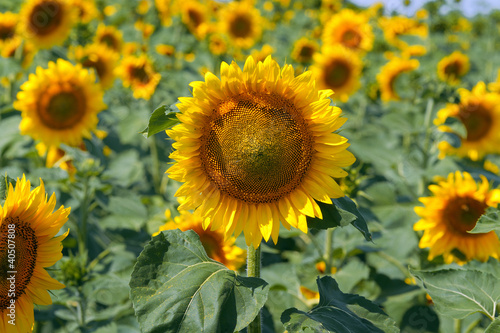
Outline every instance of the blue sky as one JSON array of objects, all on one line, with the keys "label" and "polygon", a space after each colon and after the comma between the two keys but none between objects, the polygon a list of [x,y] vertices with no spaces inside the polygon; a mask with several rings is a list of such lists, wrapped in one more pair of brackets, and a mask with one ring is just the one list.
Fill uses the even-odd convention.
[{"label": "blue sky", "polygon": [[[458,4],[453,0],[447,0],[448,4],[445,8],[450,9],[461,9],[465,16],[473,16],[479,13],[487,13],[494,9],[500,9],[500,0],[461,0]],[[425,3],[430,1],[428,0],[411,0],[411,5],[407,7],[403,5],[403,0],[350,0],[354,3],[361,6],[368,6],[376,2],[383,2],[389,14],[393,9],[405,15],[412,15]]]}]

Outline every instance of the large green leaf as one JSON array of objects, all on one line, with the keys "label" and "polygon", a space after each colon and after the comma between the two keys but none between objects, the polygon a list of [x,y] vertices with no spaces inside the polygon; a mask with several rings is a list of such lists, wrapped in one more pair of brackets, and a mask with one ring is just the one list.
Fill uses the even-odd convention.
[{"label": "large green leaf", "polygon": [[233,271],[208,257],[196,233],[192,231],[169,230],[161,233],[150,241],[139,256],[130,280],[131,296],[138,321],[143,332],[167,333],[172,332],[233,332],[243,329],[253,320],[266,301],[269,287],[263,279],[239,276]]},{"label": "large green leaf", "polygon": [[498,208],[489,207],[483,215],[479,219],[476,225],[473,229],[468,232],[471,233],[485,233],[489,232],[493,230],[497,232],[500,232],[500,216]]},{"label": "large green leaf", "polygon": [[177,116],[177,113],[174,109],[173,111],[171,106],[163,105],[153,111],[150,117],[147,128],[140,132],[142,134],[147,138],[155,134],[165,130],[179,123]]},{"label": "large green leaf", "polygon": [[339,226],[343,227],[351,224],[362,233],[366,240],[371,241],[371,235],[368,229],[365,219],[359,211],[355,203],[349,198],[346,196],[341,198],[332,199],[333,204],[326,204],[319,202],[318,203],[323,214],[323,219],[315,218],[308,218],[308,227],[316,229],[326,229]]},{"label": "large green leaf", "polygon": [[500,318],[496,318],[487,328],[485,331],[485,333],[495,333],[500,332]]},{"label": "large green leaf", "polygon": [[449,269],[433,271],[419,271],[411,270],[411,273],[421,281],[423,286],[431,297],[436,307],[437,311],[444,315],[458,319],[462,319],[474,313],[480,312],[491,318],[495,316],[496,303],[500,300],[500,284],[498,284],[498,278],[488,272],[472,269]]},{"label": "large green leaf", "polygon": [[379,306],[361,296],[353,294],[346,294],[341,292],[336,281],[328,276],[317,279],[318,288],[320,295],[320,300],[318,305],[307,313],[293,308],[287,310],[281,315],[281,320],[285,327],[290,332],[300,332],[304,331],[317,332],[354,333],[360,332],[381,333],[385,332],[390,333],[399,331],[394,320],[390,318],[381,310]]}]

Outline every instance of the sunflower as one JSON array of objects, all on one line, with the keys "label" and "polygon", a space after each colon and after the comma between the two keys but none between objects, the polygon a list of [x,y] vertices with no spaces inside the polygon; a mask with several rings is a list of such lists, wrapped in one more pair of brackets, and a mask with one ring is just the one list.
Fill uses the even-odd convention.
[{"label": "sunflower", "polygon": [[497,78],[495,82],[492,82],[488,84],[488,89],[493,92],[500,93],[500,68],[497,73]]},{"label": "sunflower", "polygon": [[111,87],[115,79],[114,69],[119,58],[118,53],[112,51],[102,44],[88,44],[85,46],[77,46],[72,53],[73,58],[85,68],[91,68],[95,70],[102,88],[107,89]]},{"label": "sunflower", "polygon": [[221,55],[227,52],[228,48],[228,44],[226,38],[221,34],[212,34],[209,38],[209,49],[212,54],[217,55]]},{"label": "sunflower", "polygon": [[68,0],[28,0],[22,7],[20,13],[20,18],[18,28],[21,35],[35,45],[38,49],[47,49],[53,46],[62,44],[67,38],[76,19],[77,13],[75,9]]},{"label": "sunflower", "polygon": [[100,44],[104,44],[112,50],[119,53],[121,51],[123,44],[123,39],[122,34],[119,30],[112,26],[106,26],[103,24],[99,24],[94,41],[96,43]]},{"label": "sunflower", "polygon": [[166,44],[159,44],[157,45],[156,45],[155,49],[157,53],[164,56],[171,57],[175,55],[175,50],[176,52],[175,46]]},{"label": "sunflower", "polygon": [[71,0],[72,4],[73,7],[77,8],[79,22],[85,24],[89,23],[91,21],[99,16],[99,13],[96,7],[94,0]]},{"label": "sunflower", "polygon": [[13,40],[16,34],[16,28],[18,20],[18,14],[10,12],[6,12],[4,13],[0,13],[0,53],[4,46]]},{"label": "sunflower", "polygon": [[399,100],[400,98],[396,91],[395,82],[398,77],[403,73],[407,72],[412,71],[419,67],[419,61],[415,59],[410,59],[395,57],[393,57],[387,64],[382,67],[380,73],[376,77],[381,93],[381,99],[384,101]]},{"label": "sunflower", "polygon": [[223,264],[230,269],[235,270],[239,269],[245,262],[246,258],[246,251],[243,250],[235,245],[236,238],[232,237],[226,240],[224,238],[224,233],[220,230],[205,230],[202,226],[202,218],[197,214],[193,214],[187,211],[181,211],[179,216],[176,216],[172,221],[170,212],[168,209],[165,213],[168,222],[160,227],[157,233],[153,234],[154,237],[162,231],[178,229],[182,231],[192,230],[196,232],[199,236],[202,244],[209,257]]},{"label": "sunflower", "polygon": [[342,7],[342,0],[321,0],[321,6],[319,12],[319,16],[320,20],[323,24],[331,18],[331,16],[338,12]]},{"label": "sunflower", "polygon": [[171,26],[172,22],[172,16],[176,14],[177,14],[179,6],[178,5],[177,0],[155,0],[155,6],[158,12],[162,25],[167,27]]},{"label": "sunflower", "polygon": [[54,279],[44,269],[53,265],[62,258],[62,248],[61,241],[67,236],[68,232],[56,237],[54,237],[67,220],[70,209],[62,206],[55,211],[56,198],[54,194],[48,199],[42,180],[40,186],[31,191],[30,184],[23,175],[22,179],[18,178],[14,189],[10,183],[5,203],[0,208],[0,261],[1,265],[0,294],[0,331],[4,333],[25,332],[31,332],[34,321],[34,303],[41,305],[48,305],[53,303],[47,290],[61,289],[66,287]]},{"label": "sunflower", "polygon": [[449,55],[445,57],[438,63],[437,68],[437,72],[439,79],[451,85],[458,85],[460,82],[460,78],[466,74],[469,70],[470,65],[469,62],[469,58],[464,54],[460,52],[456,51]]},{"label": "sunflower", "polygon": [[192,82],[193,97],[181,98],[178,107],[181,112],[178,117],[181,122],[166,133],[176,141],[173,146],[176,150],[169,156],[177,162],[167,170],[171,178],[184,183],[177,192],[175,196],[185,196],[186,200],[178,210],[195,209],[202,219],[204,229],[223,230],[226,239],[233,234],[237,237],[243,230],[247,244],[260,245],[262,238],[267,241],[271,236],[275,244],[278,240],[280,221],[288,230],[291,225],[307,233],[306,215],[322,218],[321,211],[315,200],[331,204],[330,198],[343,197],[343,193],[332,177],[343,177],[348,174],[340,168],[353,164],[355,157],[345,149],[349,146],[346,138],[331,132],[338,130],[347,119],[340,117],[341,109],[330,106],[331,90],[318,90],[309,70],[296,78],[291,64],[282,68],[270,57],[257,64],[251,56],[246,60],[243,70],[234,62],[230,65],[222,62],[220,79],[210,72],[205,75],[205,82]]},{"label": "sunflower", "polygon": [[16,34],[13,38],[10,39],[2,45],[0,45],[0,56],[7,58],[15,58],[18,49],[21,48],[21,66],[25,69],[30,66],[34,57],[36,53],[36,47],[28,41],[23,41],[22,37]]},{"label": "sunflower", "polygon": [[362,53],[372,50],[374,37],[371,26],[368,21],[368,17],[361,13],[356,13],[349,9],[345,9],[332,16],[330,20],[325,25],[322,35],[322,41],[324,46],[330,46],[340,44],[354,51]]},{"label": "sunflower", "polygon": [[319,46],[317,42],[306,37],[302,37],[294,43],[293,49],[291,53],[291,58],[297,62],[306,64],[312,62],[314,54],[319,51]]},{"label": "sunflower", "polygon": [[418,20],[411,18],[403,16],[386,17],[384,16],[379,19],[378,23],[382,30],[383,30],[384,36],[387,42],[403,50],[409,45],[399,38],[402,36],[407,35],[411,35],[418,36],[425,39],[428,35],[428,26]]},{"label": "sunflower", "polygon": [[[57,146],[52,146],[48,147],[41,142],[36,145],[36,149],[40,157],[45,157],[46,161],[45,165],[47,168],[58,167],[61,169],[66,171],[72,180],[77,171],[73,163],[72,159],[68,157],[68,156],[64,150]],[[82,142],[79,148],[84,151],[86,150],[85,144]]]},{"label": "sunflower", "polygon": [[116,74],[122,78],[124,87],[129,87],[134,91],[133,95],[136,99],[141,98],[148,100],[155,91],[156,87],[161,79],[161,75],[155,71],[150,60],[146,54],[142,54],[138,56],[131,55],[127,56],[122,60],[120,65],[116,70]]},{"label": "sunflower", "polygon": [[21,90],[17,95],[17,99],[14,103],[14,107],[21,112],[22,120],[20,126],[21,134],[27,134],[35,139],[39,139],[48,146],[57,145],[63,143],[73,146],[78,146],[84,137],[89,139],[98,122],[97,114],[107,106],[103,102],[103,93],[101,88],[96,82],[94,73],[82,68],[79,64],[75,66],[64,60],[58,58],[57,63],[49,62],[47,70],[37,66],[36,73],[29,76],[29,80],[21,85]]},{"label": "sunflower", "polygon": [[251,51],[251,55],[255,61],[260,62],[258,61],[263,61],[275,51],[273,47],[272,46],[268,44],[264,44],[260,50],[256,49],[254,49]]},{"label": "sunflower", "polygon": [[347,101],[349,96],[353,94],[359,87],[359,79],[362,67],[362,63],[359,56],[353,51],[340,45],[336,45],[323,48],[322,53],[316,53],[314,57],[314,64],[311,69],[313,72],[320,88],[325,89],[332,89],[334,93],[333,98],[342,100],[343,102]]},{"label": "sunflower", "polygon": [[218,12],[219,14],[219,20],[221,23],[221,31],[227,35],[233,44],[237,47],[245,49],[252,47],[261,36],[262,32],[263,19],[260,14],[259,10],[254,7],[247,1],[241,2],[232,2]]},{"label": "sunflower", "polygon": [[440,179],[436,185],[430,185],[429,189],[433,195],[429,197],[424,197],[419,199],[425,207],[415,207],[415,212],[422,218],[413,226],[416,231],[425,230],[419,244],[420,249],[430,247],[429,261],[442,254],[446,263],[456,262],[462,264],[473,259],[477,259],[481,261],[487,261],[490,256],[499,259],[500,251],[500,242],[495,232],[472,234],[467,232],[474,228],[480,216],[485,213],[487,207],[496,207],[500,200],[500,189],[491,190],[487,179],[481,175],[481,183],[477,184],[468,172],[456,172],[448,175],[447,179]]},{"label": "sunflower", "polygon": [[191,0],[182,2],[181,8],[181,17],[182,21],[193,35],[198,39],[204,39],[210,29],[210,19],[209,12],[207,5],[203,2]]},{"label": "sunflower", "polygon": [[466,130],[466,137],[461,139],[461,144],[459,148],[452,147],[449,143],[444,141],[439,144],[440,154],[440,159],[447,155],[457,155],[461,157],[467,157],[475,161],[481,159],[488,153],[500,153],[500,94],[488,92],[486,90],[486,86],[483,82],[479,82],[471,91],[464,89],[458,89],[460,100],[460,104],[448,104],[445,108],[438,111],[434,124],[439,126],[440,130],[446,132],[453,132],[453,130],[444,124],[449,117],[454,118],[459,120],[464,126]]}]

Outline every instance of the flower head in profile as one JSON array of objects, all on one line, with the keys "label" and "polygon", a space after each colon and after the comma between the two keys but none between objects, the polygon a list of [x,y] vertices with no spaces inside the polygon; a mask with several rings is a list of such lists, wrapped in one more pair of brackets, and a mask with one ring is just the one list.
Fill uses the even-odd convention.
[{"label": "flower head in profile", "polygon": [[[66,287],[51,277],[45,269],[53,265],[62,258],[62,246],[61,242],[67,235],[69,231],[56,237],[56,235],[67,220],[70,209],[62,206],[55,210],[56,201],[55,194],[48,198],[42,181],[39,187],[32,190],[30,182],[23,176],[22,180],[18,178],[15,187],[9,184],[6,200],[0,208],[0,277],[0,328],[3,333],[31,332],[34,321],[34,304],[45,305],[53,304],[48,290],[62,289]],[[8,307],[14,302],[15,306],[15,326],[8,323],[10,311]],[[14,285],[15,293],[11,293],[10,288]],[[10,281],[16,281],[12,285]]]},{"label": "flower head in profile", "polygon": [[33,139],[42,141],[47,146],[57,146],[62,143],[74,146],[79,146],[84,138],[90,138],[92,133],[96,128],[98,121],[97,114],[106,107],[103,101],[103,90],[96,82],[95,74],[79,65],[73,65],[67,61],[58,58],[57,63],[49,62],[47,70],[38,66],[35,74],[30,75],[29,80],[21,85],[21,90],[17,95],[17,99],[14,103],[14,107],[21,112],[22,120],[20,124],[21,134],[30,135]]},{"label": "flower head in profile", "polygon": [[0,13],[0,56],[4,47],[13,40],[16,35],[16,28],[19,18],[18,14],[10,12],[6,12],[4,13]]},{"label": "flower head in profile", "polygon": [[466,133],[465,137],[460,137],[461,145],[457,148],[453,147],[450,143],[443,141],[439,143],[440,154],[439,158],[443,158],[447,155],[456,155],[460,157],[467,157],[475,161],[480,159],[490,153],[496,153],[500,152],[500,94],[487,92],[485,82],[479,82],[471,91],[464,89],[458,89],[461,101],[457,104],[449,104],[444,108],[438,111],[437,117],[434,121],[434,124],[439,126],[440,130],[446,132],[454,132],[451,128],[445,124],[448,118],[452,118],[461,122],[466,129]]},{"label": "flower head in profile", "polygon": [[381,99],[384,101],[398,100],[401,98],[397,92],[396,80],[399,76],[404,73],[413,71],[419,67],[419,61],[415,59],[409,59],[405,58],[393,57],[390,61],[381,68],[380,72],[376,77],[379,87],[381,94]]},{"label": "flower head in profile", "polygon": [[77,14],[76,8],[72,6],[70,0],[29,0],[24,3],[21,9],[19,16],[20,17],[18,26],[19,32],[24,38],[40,49],[48,49],[55,45],[59,45],[63,43],[69,35],[73,25],[76,22]]},{"label": "flower head in profile", "polygon": [[268,56],[264,62],[256,62],[252,57],[248,57],[242,70],[236,63],[221,63],[221,78],[209,72],[205,76],[205,81],[192,83],[193,97],[180,98],[178,118],[181,122],[166,133],[177,142],[172,145],[176,149],[170,156],[177,162],[167,170],[169,177],[184,183],[177,191],[176,196],[185,196],[185,202],[180,206],[179,210],[194,209],[202,219],[203,229],[222,230],[226,238],[243,232],[248,245],[259,246],[263,238],[277,242],[281,222],[286,228],[295,227],[307,233],[306,216],[323,218],[317,200],[331,205],[331,199],[345,195],[332,177],[339,178],[348,174],[341,168],[351,165],[356,158],[345,149],[349,146],[347,139],[335,133],[347,119],[340,117],[341,110],[330,105],[331,90],[318,90],[310,71],[295,77],[293,66],[286,65],[282,68]]},{"label": "flower head in profile", "polygon": [[77,45],[72,52],[72,57],[85,68],[94,69],[99,79],[100,84],[103,89],[107,89],[111,87],[116,77],[114,70],[119,58],[119,54],[111,50],[103,44],[88,44],[84,46]]},{"label": "flower head in profile", "polygon": [[439,79],[451,85],[459,85],[461,77],[468,73],[470,66],[469,62],[469,58],[464,54],[460,52],[456,51],[449,55],[445,57],[438,62],[437,68],[437,72]]},{"label": "flower head in profile", "polygon": [[457,171],[448,175],[447,179],[440,179],[436,185],[430,185],[429,189],[433,195],[429,197],[423,197],[419,199],[425,206],[415,207],[415,211],[421,218],[414,226],[414,230],[424,232],[419,244],[419,248],[430,248],[429,255],[429,261],[442,254],[446,263],[456,262],[462,264],[473,259],[487,261],[490,256],[499,259],[500,253],[500,242],[495,232],[473,234],[467,232],[474,228],[480,216],[485,213],[487,207],[496,207],[500,201],[500,190],[496,189],[492,190],[486,178],[481,175],[481,183],[476,183],[469,173]]},{"label": "flower head in profile", "polygon": [[154,236],[165,230],[171,230],[178,229],[182,231],[192,230],[197,233],[203,246],[209,257],[223,264],[230,269],[237,270],[246,262],[246,251],[235,245],[236,238],[232,237],[225,239],[222,230],[216,230],[204,229],[202,226],[202,219],[197,214],[193,214],[187,211],[181,211],[179,216],[171,218],[171,213],[168,209],[165,213],[167,222],[159,228],[158,232],[152,235]]}]

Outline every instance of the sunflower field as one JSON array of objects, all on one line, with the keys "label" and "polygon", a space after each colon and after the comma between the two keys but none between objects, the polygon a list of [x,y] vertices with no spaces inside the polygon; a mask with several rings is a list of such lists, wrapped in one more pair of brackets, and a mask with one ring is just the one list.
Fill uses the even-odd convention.
[{"label": "sunflower field", "polygon": [[[382,2],[363,8],[348,0],[23,0],[0,0],[0,333],[212,333],[334,332],[339,333],[500,333],[500,238],[500,9],[468,18],[460,10],[460,0],[431,0],[410,16],[387,10]],[[395,0],[404,9],[411,1]]]}]

